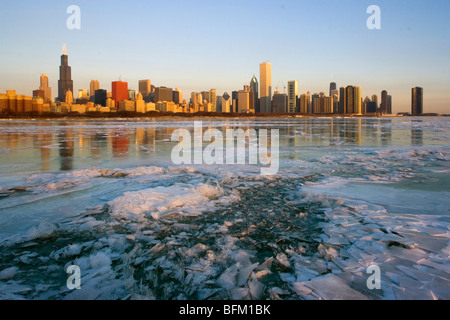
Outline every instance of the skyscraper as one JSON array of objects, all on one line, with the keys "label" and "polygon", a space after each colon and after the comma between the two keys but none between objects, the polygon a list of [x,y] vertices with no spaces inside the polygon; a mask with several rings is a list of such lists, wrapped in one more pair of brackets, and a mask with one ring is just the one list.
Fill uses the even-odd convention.
[{"label": "skyscraper", "polygon": [[221,101],[222,108],[222,112],[225,113],[229,113],[231,112],[230,107],[231,103],[230,105],[231,100],[229,99],[231,99],[227,92],[225,92],[222,96],[222,103]]},{"label": "skyscraper", "polygon": [[95,91],[94,99],[94,103],[97,105],[102,105],[100,106],[106,107],[107,95],[107,91],[105,90],[99,89]]},{"label": "skyscraper", "polygon": [[89,95],[92,99],[93,96],[95,101],[95,92],[97,89],[98,91],[100,87],[99,85],[99,81],[97,80],[91,80],[90,85],[90,90]]},{"label": "skyscraper", "polygon": [[216,89],[211,89],[209,92],[209,103],[213,104],[212,105],[211,110],[211,112],[216,112],[217,110],[217,104],[216,99],[217,101],[217,96]]},{"label": "skyscraper", "polygon": [[345,87],[341,87],[339,90],[339,108],[338,113],[341,114],[345,114],[346,112],[346,89]]},{"label": "skyscraper", "polygon": [[416,87],[412,89],[412,109],[411,114],[414,116],[418,116],[423,114],[423,88],[419,87]]},{"label": "skyscraper", "polygon": [[173,100],[172,88],[162,87],[157,87],[155,90],[155,103],[160,102],[172,102]]},{"label": "skyscraper", "polygon": [[330,85],[330,89],[329,96],[332,97],[333,97],[334,93],[335,95],[335,90],[337,90],[337,84],[335,82],[331,82]]},{"label": "skyscraper", "polygon": [[392,114],[392,96],[390,95],[388,95],[388,114]]},{"label": "skyscraper", "polygon": [[269,62],[264,63],[260,64],[260,113],[272,113],[271,99],[272,101],[272,87],[271,78],[272,80],[271,72],[272,68]]},{"label": "skyscraper", "polygon": [[42,74],[40,78],[40,85],[39,90],[41,90],[43,91],[43,95],[44,103],[46,103],[50,102],[52,98],[51,93],[51,89],[48,84],[49,84],[48,76],[46,74]]},{"label": "skyscraper", "polygon": [[291,113],[295,113],[296,112],[296,108],[298,95],[298,81],[296,80],[294,81],[289,81],[288,84],[288,103],[287,112]]},{"label": "skyscraper", "polygon": [[147,79],[145,80],[139,80],[138,87],[139,87],[139,91],[142,95],[144,99],[147,98],[147,97],[151,91],[151,81]]},{"label": "skyscraper", "polygon": [[128,99],[128,82],[116,81],[112,83],[112,99],[113,101],[114,99],[116,108],[118,108],[119,102]]},{"label": "skyscraper", "polygon": [[362,114],[362,106],[361,91],[361,87],[359,86],[355,86],[354,89],[354,106],[353,113],[360,115]]},{"label": "skyscraper", "polygon": [[383,90],[381,94],[381,100],[380,109],[380,113],[384,114],[388,114],[388,94],[386,90]]},{"label": "skyscraper", "polygon": [[259,107],[259,94],[258,81],[256,77],[254,75],[250,82],[250,109],[254,109],[258,114],[260,112]]},{"label": "skyscraper", "polygon": [[285,94],[280,93],[279,91],[275,91],[273,96],[272,107],[272,112],[275,113],[287,113],[288,105],[288,96]]},{"label": "skyscraper", "polygon": [[310,103],[310,96],[307,94],[302,94],[300,97],[300,108],[299,112],[304,114],[308,113],[308,111]]},{"label": "skyscraper", "polygon": [[249,91],[245,89],[243,90],[238,91],[238,101],[237,112],[240,113],[241,113],[249,111],[250,107],[249,100]]},{"label": "skyscraper", "polygon": [[71,78],[71,68],[68,64],[68,58],[66,45],[64,43],[61,58],[60,74],[60,78],[58,81],[58,99],[60,102],[64,102],[66,97],[66,93],[69,89],[73,94],[73,82]]}]

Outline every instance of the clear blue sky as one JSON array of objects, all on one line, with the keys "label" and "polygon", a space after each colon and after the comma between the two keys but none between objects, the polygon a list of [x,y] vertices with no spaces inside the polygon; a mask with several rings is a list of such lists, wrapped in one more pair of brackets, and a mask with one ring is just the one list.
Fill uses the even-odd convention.
[{"label": "clear blue sky", "polygon": [[[274,1],[252,0],[202,1],[198,0],[146,1],[77,0],[61,1],[1,0],[0,17],[0,93],[12,88],[27,96],[39,86],[39,77],[43,72],[49,75],[53,96],[57,94],[58,71],[62,43],[67,44],[75,91],[89,87],[90,80],[99,79],[101,88],[111,91],[111,82],[120,78],[129,82],[129,87],[136,90],[139,79],[150,79],[155,86],[181,87],[184,97],[190,97],[190,92],[216,88],[219,94],[239,89],[255,74],[259,79],[259,63],[266,61],[272,62],[273,87],[281,91],[288,80],[299,80],[300,93],[328,91],[330,81],[334,79],[338,86],[361,85],[363,96],[379,95],[384,88],[393,96],[394,112],[410,111],[411,87],[422,86],[425,91],[425,112],[450,113],[450,0],[394,0],[307,0]],[[374,4],[381,8],[381,30],[366,29],[367,7]],[[74,4],[81,8],[81,30],[67,30],[67,7]]]}]

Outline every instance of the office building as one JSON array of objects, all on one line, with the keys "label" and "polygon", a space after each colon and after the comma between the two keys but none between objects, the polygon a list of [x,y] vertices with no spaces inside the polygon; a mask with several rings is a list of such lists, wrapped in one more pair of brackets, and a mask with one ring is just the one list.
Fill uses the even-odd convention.
[{"label": "office building", "polygon": [[345,114],[362,114],[361,88],[362,87],[356,86],[347,86],[345,89],[344,104],[345,102]]},{"label": "office building", "polygon": [[227,92],[226,92],[222,95],[221,108],[221,112],[226,113],[230,113],[231,111],[231,98]]},{"label": "office building", "polygon": [[392,114],[392,96],[390,95],[388,95],[388,114]]},{"label": "office building", "polygon": [[271,63],[267,62],[260,64],[260,113],[272,113],[272,108],[271,104],[272,100],[272,73],[271,75],[272,68]]},{"label": "office building", "polygon": [[238,91],[232,91],[231,102],[232,103],[231,112],[237,113],[238,111]]},{"label": "office building", "polygon": [[274,96],[273,94],[272,108],[272,112],[275,113],[287,113],[288,111],[288,96],[285,94],[280,93],[279,91],[275,91]]},{"label": "office building", "polygon": [[295,113],[296,111],[298,95],[298,81],[296,80],[294,81],[289,81],[288,84],[288,103],[287,112],[291,113]]},{"label": "office building", "polygon": [[419,116],[423,114],[423,88],[419,87],[416,87],[412,89],[412,109],[411,114],[414,116]]},{"label": "office building", "polygon": [[136,91],[134,90],[129,89],[128,92],[128,100],[134,100],[132,101],[136,100]]},{"label": "office building", "polygon": [[237,110],[235,110],[239,113],[249,112],[250,110],[250,93],[249,91],[244,89],[245,90],[242,90],[238,91],[238,99]]},{"label": "office building", "polygon": [[256,110],[254,111],[258,113],[260,112],[259,107],[259,84],[257,79],[255,75],[254,75],[250,82],[250,94],[249,92],[250,100],[250,108]]},{"label": "office building", "polygon": [[383,90],[381,94],[381,100],[380,109],[380,113],[384,114],[388,114],[388,94],[386,90]]},{"label": "office building", "polygon": [[58,81],[58,99],[60,102],[64,102],[66,97],[66,93],[69,89],[73,94],[73,81],[71,77],[71,68],[68,63],[68,59],[67,50],[66,46],[64,44],[61,57],[61,65],[59,69],[60,78]]},{"label": "office building", "polygon": [[339,108],[338,113],[341,114],[345,114],[347,113],[346,106],[346,89],[345,87],[341,87],[339,90]]},{"label": "office building", "polygon": [[90,89],[89,93],[90,97],[95,99],[95,92],[100,89],[99,81],[97,80],[91,80],[90,85]]},{"label": "office building", "polygon": [[330,88],[329,95],[331,97],[333,97],[334,94],[336,94],[337,88],[337,84],[335,82],[331,82],[330,84]]},{"label": "office building", "polygon": [[112,83],[112,94],[111,98],[115,103],[115,107],[118,108],[119,106],[119,102],[121,101],[128,100],[128,82],[116,81]]},{"label": "office building", "polygon": [[182,99],[183,95],[182,97],[182,92],[180,88],[176,88],[173,92],[173,101],[174,103],[179,105],[182,104],[183,100]]},{"label": "office building", "polygon": [[310,96],[307,94],[302,94],[300,97],[300,108],[299,112],[303,114],[307,114],[310,107]]},{"label": "office building", "polygon": [[139,80],[138,85],[138,89],[139,91],[142,95],[144,99],[145,100],[148,96],[152,90],[151,87],[151,81],[148,79],[144,80]]},{"label": "office building", "polygon": [[89,99],[89,96],[88,89],[79,89],[78,92],[78,98]]},{"label": "office building", "polygon": [[155,90],[155,96],[154,101],[155,103],[162,102],[173,102],[173,99],[172,88],[162,87],[157,87]]},{"label": "office building", "polygon": [[100,105],[104,107],[106,107],[107,97],[107,91],[102,89],[98,89],[95,91],[94,98],[94,102],[96,105]]},{"label": "office building", "polygon": [[40,78],[40,85],[39,90],[43,91],[43,95],[44,103],[50,103],[52,99],[51,93],[51,89],[49,86],[49,82],[48,77],[46,74],[42,74]]}]

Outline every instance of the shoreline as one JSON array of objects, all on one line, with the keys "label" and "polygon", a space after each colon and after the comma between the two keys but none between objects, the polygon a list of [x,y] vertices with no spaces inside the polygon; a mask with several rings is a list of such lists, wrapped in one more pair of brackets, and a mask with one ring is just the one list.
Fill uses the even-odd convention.
[{"label": "shoreline", "polygon": [[428,114],[419,116],[403,115],[391,115],[369,114],[363,115],[341,114],[250,114],[228,113],[149,113],[145,114],[125,112],[117,113],[103,113],[97,112],[88,114],[70,114],[46,113],[40,114],[36,113],[22,114],[0,114],[0,120],[133,120],[154,120],[158,119],[163,120],[170,120],[223,119],[246,119],[250,120],[259,119],[301,119],[324,118],[376,118],[380,119],[399,118],[419,118],[442,117],[449,117],[450,115],[446,114]]}]

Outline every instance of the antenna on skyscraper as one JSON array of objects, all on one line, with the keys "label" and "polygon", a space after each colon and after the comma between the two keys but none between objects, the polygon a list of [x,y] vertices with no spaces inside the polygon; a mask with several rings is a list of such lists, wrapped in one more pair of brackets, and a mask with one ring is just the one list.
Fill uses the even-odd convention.
[{"label": "antenna on skyscraper", "polygon": [[62,47],[62,55],[67,55],[67,48],[65,42]]}]

